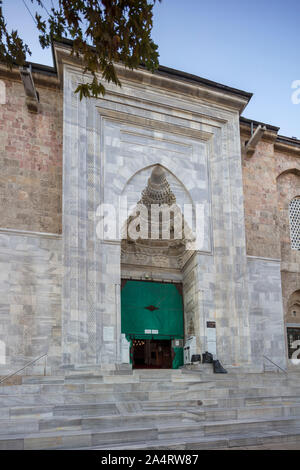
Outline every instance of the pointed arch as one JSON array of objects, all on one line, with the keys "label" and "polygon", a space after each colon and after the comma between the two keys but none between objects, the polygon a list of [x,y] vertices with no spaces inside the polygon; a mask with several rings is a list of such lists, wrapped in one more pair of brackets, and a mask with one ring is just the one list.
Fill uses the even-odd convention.
[{"label": "pointed arch", "polygon": [[[169,180],[170,176],[173,181],[177,183],[177,188],[181,188],[183,193],[186,195],[186,203],[191,203],[194,211],[195,205],[193,199],[189,191],[184,183],[180,179],[177,175],[172,172],[169,168],[159,162],[153,164],[145,166],[146,167],[141,168],[131,175],[125,183],[121,192],[121,196],[126,195],[127,190],[129,186],[133,185],[137,180],[140,175],[145,175],[147,179],[147,172],[150,177],[151,172],[154,167],[158,166],[162,167],[165,171],[171,187],[177,198],[177,194],[176,188],[172,188],[172,181]],[[145,179],[144,179],[140,186],[145,185]],[[138,194],[138,186],[136,191]],[[178,203],[180,204],[181,202],[179,199]],[[141,190],[145,188],[143,187]],[[137,202],[138,198],[136,201]]]},{"label": "pointed arch", "polygon": [[300,177],[300,169],[296,168],[291,168],[287,169],[278,174],[276,178],[277,181],[284,176],[290,174]]}]

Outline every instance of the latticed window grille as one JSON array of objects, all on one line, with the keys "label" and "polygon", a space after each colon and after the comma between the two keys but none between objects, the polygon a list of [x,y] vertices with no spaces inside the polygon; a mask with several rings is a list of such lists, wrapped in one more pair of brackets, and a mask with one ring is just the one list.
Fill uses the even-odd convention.
[{"label": "latticed window grille", "polygon": [[300,250],[300,198],[294,198],[290,203],[289,208],[290,228],[291,248],[295,250]]}]

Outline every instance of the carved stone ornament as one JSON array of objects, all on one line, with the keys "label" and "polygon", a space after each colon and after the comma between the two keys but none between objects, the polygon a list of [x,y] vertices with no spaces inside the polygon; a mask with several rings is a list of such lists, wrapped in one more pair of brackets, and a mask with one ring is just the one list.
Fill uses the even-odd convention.
[{"label": "carved stone ornament", "polygon": [[[157,231],[159,238],[154,239],[150,236],[147,238],[139,238],[133,241],[129,236],[121,243],[121,262],[128,264],[181,269],[183,265],[192,254],[192,252],[186,252],[186,246],[187,242],[194,241],[194,236],[184,220],[181,210],[176,203],[176,198],[169,185],[164,170],[160,165],[156,165],[153,169],[147,183],[146,187],[142,192],[141,198],[137,205],[142,204],[148,209],[148,216],[147,220],[142,219],[148,228],[148,234],[152,234],[151,227],[151,210],[153,205],[161,206],[166,205],[172,208],[173,216],[170,217],[170,229],[168,232],[168,238],[163,238],[163,223],[160,216],[157,226],[152,225]],[[174,228],[175,222],[182,224],[182,238],[174,238]],[[136,216],[129,216],[127,220],[127,227],[134,220]]]}]

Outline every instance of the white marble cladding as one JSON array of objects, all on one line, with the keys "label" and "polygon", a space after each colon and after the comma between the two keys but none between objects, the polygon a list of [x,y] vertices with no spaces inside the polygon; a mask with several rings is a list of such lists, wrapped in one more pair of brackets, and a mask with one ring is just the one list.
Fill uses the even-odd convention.
[{"label": "white marble cladding", "polygon": [[18,368],[46,353],[48,354],[48,363],[50,367],[55,367],[61,364],[61,287],[62,283],[61,274],[62,267],[61,252],[61,237],[49,234],[42,234],[0,229],[0,341],[5,344],[5,357],[0,366],[0,373],[14,372]]},{"label": "white marble cladding", "polygon": [[283,368],[286,368],[286,359],[287,355],[286,351],[285,336],[281,280],[280,261],[248,257],[249,289],[251,347],[253,360],[256,364],[260,364],[264,363],[266,367],[274,368],[270,362],[262,357],[266,356],[273,362]]},{"label": "white marble cladding", "polygon": [[[135,196],[130,185],[131,179],[148,167],[157,163],[163,165],[186,191],[193,203],[206,203],[204,251],[195,257],[193,285],[194,299],[194,328],[197,333],[199,349],[205,346],[204,327],[206,318],[216,320],[218,357],[226,364],[241,364],[251,362],[248,296],[245,240],[242,176],[239,131],[239,112],[232,99],[232,106],[227,108],[209,100],[209,93],[202,93],[199,87],[197,98],[176,92],[176,85],[173,92],[146,84],[123,79],[121,89],[109,84],[105,97],[97,100],[81,100],[73,93],[82,78],[81,70],[65,64],[64,69],[64,128],[63,247],[64,272],[63,281],[63,363],[68,364],[114,364],[120,362],[120,243],[101,243],[96,237],[96,208],[101,202],[114,203],[127,186],[131,198],[140,197],[140,190],[148,181],[141,182]],[[188,276],[188,266],[182,277]]]}]

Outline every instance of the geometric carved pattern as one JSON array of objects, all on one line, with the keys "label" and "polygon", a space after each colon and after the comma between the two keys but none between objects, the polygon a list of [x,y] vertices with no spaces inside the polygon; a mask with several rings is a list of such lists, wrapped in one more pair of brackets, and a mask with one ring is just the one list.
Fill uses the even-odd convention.
[{"label": "geometric carved pattern", "polygon": [[176,203],[176,198],[171,190],[168,182],[165,176],[165,173],[161,166],[156,165],[153,170],[149,179],[147,187],[143,190],[142,194],[141,203],[150,208],[151,208],[151,204],[166,204],[170,206]]},{"label": "geometric carved pattern", "polygon": [[289,207],[290,230],[291,248],[295,250],[300,250],[300,198],[295,198],[290,202]]},{"label": "geometric carved pattern", "polygon": [[[96,328],[97,318],[96,294],[97,288],[95,273],[93,269],[88,269],[87,276],[87,282],[86,286],[87,290],[87,303],[86,307],[87,311],[87,332],[89,340],[89,348],[92,354],[96,357],[98,345]],[[94,201],[95,197],[94,193],[95,187],[96,171],[94,161],[92,156],[88,154],[87,159],[87,211],[95,211]],[[95,255],[92,253],[88,253],[88,263],[93,265]]]}]

